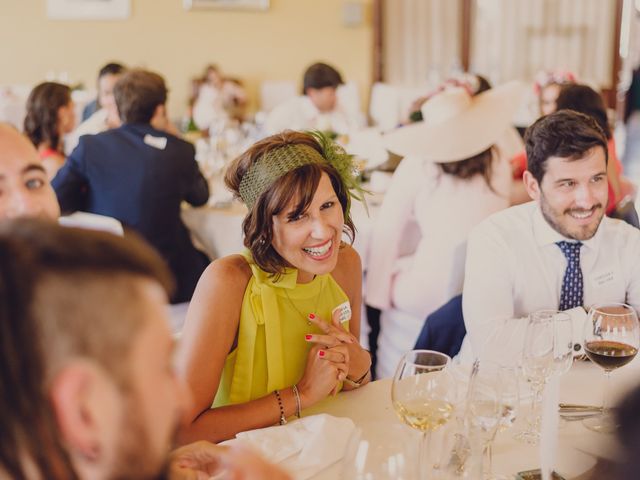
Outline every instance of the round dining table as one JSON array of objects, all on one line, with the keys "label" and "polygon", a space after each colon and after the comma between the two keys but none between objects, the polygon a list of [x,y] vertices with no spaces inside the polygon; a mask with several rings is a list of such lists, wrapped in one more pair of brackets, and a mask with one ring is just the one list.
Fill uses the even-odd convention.
[{"label": "round dining table", "polygon": [[[581,421],[561,418],[558,423],[555,453],[555,470],[566,479],[587,479],[599,456],[610,459],[615,456],[617,441],[615,435],[599,433],[588,430]],[[401,423],[392,406],[391,397],[392,378],[385,378],[370,383],[358,389],[340,393],[334,397],[330,397],[303,411],[303,416],[324,413],[339,417],[349,417],[358,427],[370,422],[387,422],[391,425]],[[531,445],[515,439],[513,435],[525,428],[525,417],[530,411],[530,398],[522,398],[515,425],[497,434],[493,444],[493,472],[507,475],[513,479],[518,472],[540,468],[541,445]],[[559,402],[586,405],[601,405],[604,385],[603,369],[588,361],[576,360],[570,370],[560,377]],[[612,373],[610,397],[614,403],[640,382],[640,360],[636,359],[628,365]],[[341,462],[337,462],[316,475],[314,480],[340,479]],[[436,451],[436,458],[451,454],[444,451],[437,452],[444,444],[443,439],[447,429],[446,425],[440,435],[435,435],[429,445]],[[379,434],[384,436],[384,429],[371,430]],[[416,431],[414,441],[420,440]],[[373,438],[373,442],[385,440]]]}]

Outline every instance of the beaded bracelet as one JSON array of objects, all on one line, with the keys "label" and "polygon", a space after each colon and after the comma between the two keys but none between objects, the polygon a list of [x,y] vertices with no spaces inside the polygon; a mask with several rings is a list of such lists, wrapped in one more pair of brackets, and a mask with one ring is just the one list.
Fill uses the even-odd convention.
[{"label": "beaded bracelet", "polygon": [[296,411],[295,415],[299,418],[301,418],[301,402],[298,389],[296,384],[292,385],[292,390],[294,394],[296,403]]},{"label": "beaded bracelet", "polygon": [[281,425],[283,425],[287,423],[285,415],[284,405],[283,404],[279,390],[274,390],[274,393],[276,397],[278,404],[280,412],[280,416],[279,423]]}]

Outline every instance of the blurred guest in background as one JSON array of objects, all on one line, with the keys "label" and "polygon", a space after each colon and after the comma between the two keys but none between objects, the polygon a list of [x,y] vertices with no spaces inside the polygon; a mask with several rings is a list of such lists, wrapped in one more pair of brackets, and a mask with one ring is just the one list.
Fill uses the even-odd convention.
[{"label": "blurred guest in background", "polygon": [[340,104],[337,94],[337,88],[344,83],[340,73],[333,67],[324,63],[315,63],[305,70],[303,81],[302,96],[294,97],[275,107],[268,115],[265,126],[268,133],[276,133],[286,129],[299,130],[318,130],[338,134],[348,134],[351,130],[360,128],[360,122],[356,112],[349,112]]},{"label": "blurred guest in background", "polygon": [[448,86],[425,102],[422,107],[424,121],[400,128],[385,136],[385,143],[391,151],[405,156],[394,174],[371,233],[365,297],[366,304],[381,310],[380,329],[381,333],[377,372],[380,377],[390,376],[403,353],[412,348],[427,316],[462,291],[467,236],[472,227],[490,215],[509,206],[510,171],[508,159],[502,155],[497,144],[509,126],[523,93],[520,84],[508,84],[471,97],[467,88]]},{"label": "blurred guest in background", "polygon": [[178,426],[189,404],[189,393],[172,370],[173,340],[167,324],[165,305],[171,286],[170,274],[158,256],[140,240],[126,240],[109,234],[64,228],[32,220],[19,220],[5,224],[0,232],[0,343],[3,360],[0,371],[3,406],[0,412],[0,477],[19,479],[140,479],[163,478],[183,480],[227,474],[224,478],[286,479],[286,475],[249,452],[239,448],[222,449],[206,442],[199,442],[169,453]]},{"label": "blurred guest in background", "polygon": [[76,121],[73,101],[71,97],[71,91],[68,86],[53,82],[45,82],[36,86],[31,92],[27,100],[26,115],[24,122],[24,131],[35,146],[47,172],[48,178],[52,179],[65,162],[63,138],[74,129]]},{"label": "blurred guest in background", "polygon": [[[113,128],[119,127],[121,123],[113,94],[113,89],[117,81],[125,70],[125,67],[118,63],[109,63],[100,69],[97,82],[98,96],[95,102],[96,109],[87,117],[83,116],[83,122],[65,138],[65,150],[68,156],[77,145],[79,137],[86,134],[95,134]],[[85,113],[90,105],[86,106],[84,111]]]},{"label": "blurred guest in background", "polygon": [[569,71],[558,70],[556,71],[543,71],[538,73],[535,78],[534,89],[538,99],[539,115],[547,115],[557,110],[556,103],[557,98],[563,85],[573,84],[577,82],[577,76]]},{"label": "blurred guest in background", "polygon": [[0,123],[0,221],[21,217],[36,217],[56,221],[61,214],[55,194],[51,186],[41,159],[34,147],[25,136],[20,133],[11,125],[7,123]]},{"label": "blurred guest in background", "polygon": [[637,178],[640,173],[640,65],[632,72],[632,80],[626,95],[625,104],[624,120],[626,128],[626,138],[623,162],[627,171],[627,175]]},{"label": "blurred guest in background", "polygon": [[143,70],[130,70],[122,75],[114,88],[115,100],[123,123],[121,127],[94,135],[83,136],[64,167],[52,182],[63,212],[81,210],[117,218],[126,227],[137,231],[160,252],[176,277],[177,289],[172,301],[176,303],[189,301],[199,277],[209,262],[207,257],[192,245],[189,233],[179,217],[182,201],[198,206],[205,204],[209,196],[208,184],[196,164],[194,146],[166,132],[169,123],[166,110],[167,91],[164,79],[155,73]]},{"label": "blurred guest in background", "polygon": [[214,65],[208,65],[202,78],[197,81],[196,96],[191,100],[192,106],[192,118],[199,130],[208,130],[213,124],[231,119],[242,121],[244,117],[247,104],[247,95],[239,80],[224,77],[218,67]]},{"label": "blurred guest in background", "polygon": [[341,389],[352,389],[369,382],[370,356],[359,344],[361,297],[361,265],[357,251],[342,242],[343,233],[353,238],[354,229],[349,210],[356,181],[353,175],[353,160],[324,135],[286,131],[255,143],[231,165],[226,175],[226,184],[249,208],[243,224],[246,252],[218,259],[209,266],[199,282],[188,312],[182,336],[178,367],[192,389],[194,404],[188,415],[191,422],[181,436],[183,441],[206,439],[216,441],[231,438],[239,432],[286,422],[286,418],[294,415]]}]

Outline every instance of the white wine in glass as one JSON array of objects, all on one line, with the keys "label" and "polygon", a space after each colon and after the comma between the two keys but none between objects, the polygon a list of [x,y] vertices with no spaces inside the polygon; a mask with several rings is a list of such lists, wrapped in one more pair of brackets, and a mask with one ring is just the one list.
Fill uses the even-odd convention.
[{"label": "white wine in glass", "polygon": [[618,303],[607,303],[593,306],[590,310],[587,321],[585,323],[584,350],[588,358],[604,370],[605,378],[605,385],[603,396],[602,415],[584,420],[583,424],[591,430],[604,433],[613,433],[617,427],[615,420],[608,407],[608,392],[611,372],[629,363],[635,357],[640,346],[640,328],[635,310],[629,305]]},{"label": "white wine in glass", "polygon": [[421,433],[421,441],[419,453],[419,464],[420,478],[427,478],[427,463],[424,456],[428,454],[426,445],[429,433],[446,424],[453,415],[455,395],[455,385],[448,371],[450,357],[440,352],[425,350],[414,350],[405,354],[398,365],[393,381],[391,394],[393,407],[401,420],[408,425]]}]

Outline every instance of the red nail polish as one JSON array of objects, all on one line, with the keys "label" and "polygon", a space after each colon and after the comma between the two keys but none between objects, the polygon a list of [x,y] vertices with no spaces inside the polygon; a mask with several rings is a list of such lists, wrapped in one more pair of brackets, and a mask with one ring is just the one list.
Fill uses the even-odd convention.
[{"label": "red nail polish", "polygon": [[313,335],[308,334],[306,336],[305,334],[305,339],[307,340],[311,340],[312,336]]},{"label": "red nail polish", "polygon": [[319,357],[323,357],[325,356],[325,352],[324,350],[320,350],[318,353]]},{"label": "red nail polish", "polygon": [[315,314],[311,313],[307,316],[311,319],[315,319]]}]

